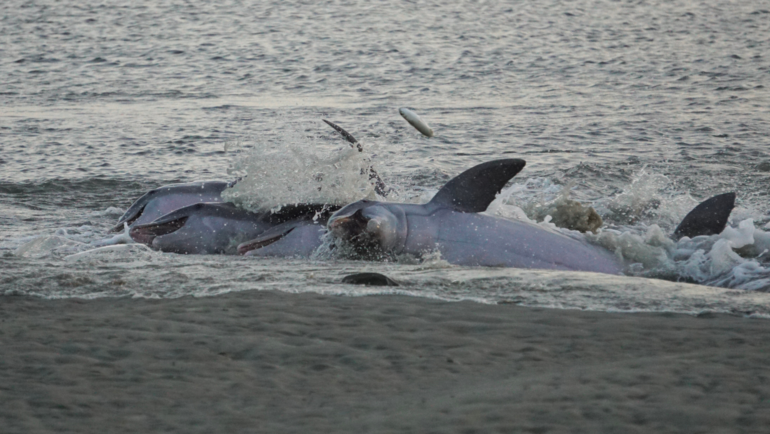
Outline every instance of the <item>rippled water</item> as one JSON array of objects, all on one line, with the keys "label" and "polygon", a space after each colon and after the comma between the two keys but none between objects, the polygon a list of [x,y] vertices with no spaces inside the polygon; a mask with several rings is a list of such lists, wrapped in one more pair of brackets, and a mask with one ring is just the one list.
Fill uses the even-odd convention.
[{"label": "rippled water", "polygon": [[[359,269],[380,270],[401,278],[410,292],[443,298],[604,309],[770,311],[770,300],[755,292],[748,308],[746,289],[767,291],[770,266],[760,248],[770,216],[770,94],[770,2],[685,1],[405,2],[102,2],[90,6],[74,2],[7,0],[0,5],[0,280],[0,292],[61,296],[130,295],[161,297],[255,289],[312,290],[358,294],[366,291],[334,284],[345,273]],[[669,232],[692,204],[715,194],[733,190],[739,195],[732,225],[751,217],[757,250],[698,259],[698,247],[707,255],[719,239],[708,239],[665,267],[632,271],[636,275],[693,281],[684,261],[708,275],[703,282],[742,289],[716,290],[701,287],[700,302],[659,288],[677,284],[634,278],[613,281],[589,275],[450,268],[421,265],[323,261],[251,261],[241,258],[194,258],[132,250],[75,261],[63,258],[86,249],[87,243],[100,239],[128,205],[146,190],[169,182],[229,178],[228,170],[240,156],[231,150],[311,146],[346,146],[320,119],[336,121],[363,142],[383,177],[406,197],[420,197],[473,164],[496,158],[519,157],[528,161],[507,203],[524,208],[555,196],[568,184],[573,198],[592,204],[605,219],[607,229],[643,239],[654,224]],[[433,128],[437,136],[425,139],[398,116],[398,107],[413,107]],[[57,236],[24,257],[12,252],[39,236]]]}]

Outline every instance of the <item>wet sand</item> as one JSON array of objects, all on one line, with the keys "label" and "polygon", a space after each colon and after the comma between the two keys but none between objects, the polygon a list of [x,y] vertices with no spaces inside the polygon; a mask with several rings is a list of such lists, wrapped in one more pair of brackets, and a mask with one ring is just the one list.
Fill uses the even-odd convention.
[{"label": "wet sand", "polygon": [[0,424],[2,433],[215,432],[313,432],[480,433],[495,432],[562,433],[764,432],[770,424],[770,321],[723,315],[617,314],[442,302],[403,296],[343,297],[251,291],[215,297],[168,300],[115,299],[50,301],[18,296],[0,296]]}]

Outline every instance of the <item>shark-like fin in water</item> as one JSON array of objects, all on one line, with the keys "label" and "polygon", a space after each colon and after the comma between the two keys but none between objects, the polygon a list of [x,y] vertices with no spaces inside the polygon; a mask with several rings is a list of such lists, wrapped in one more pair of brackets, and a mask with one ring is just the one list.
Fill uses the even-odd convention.
[{"label": "shark-like fin in water", "polygon": [[685,236],[691,238],[701,235],[712,235],[721,233],[724,229],[727,223],[730,214],[734,207],[736,195],[733,191],[715,196],[702,202],[686,215],[674,232],[672,238],[679,239]]},{"label": "shark-like fin in water", "polygon": [[446,184],[439,191],[427,205],[435,207],[449,208],[459,212],[478,213],[485,211],[505,185],[511,179],[525,167],[526,161],[519,159],[502,159],[481,164],[469,169],[452,179]]}]

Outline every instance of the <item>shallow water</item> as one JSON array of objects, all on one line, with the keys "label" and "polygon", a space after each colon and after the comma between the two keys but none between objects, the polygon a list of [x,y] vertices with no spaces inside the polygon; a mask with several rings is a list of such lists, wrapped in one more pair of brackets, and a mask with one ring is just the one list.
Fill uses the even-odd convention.
[{"label": "shallow water", "polygon": [[[730,311],[766,314],[770,309],[770,268],[766,227],[770,219],[770,97],[768,93],[770,2],[648,2],[556,1],[515,4],[433,1],[371,3],[201,2],[104,2],[90,7],[69,2],[9,0],[0,7],[0,205],[0,292],[55,297],[211,295],[238,290],[318,291],[356,295],[373,291],[335,284],[343,274],[363,270],[384,272],[404,282],[404,291],[419,296],[604,310]],[[399,193],[392,200],[424,201],[452,176],[482,161],[517,156],[528,163],[496,211],[509,218],[555,198],[569,185],[572,198],[594,206],[606,221],[604,235],[591,239],[629,258],[631,278],[509,270],[448,268],[439,260],[421,264],[378,264],[341,260],[288,261],[219,257],[187,257],[133,249],[102,252],[66,259],[93,246],[133,200],[149,189],[171,182],[229,178],[260,165],[276,167],[275,188],[286,187],[287,173],[278,174],[278,160],[260,159],[244,166],[244,159],[286,149],[286,155],[332,155],[348,146],[319,119],[334,120],[362,141],[377,170]],[[727,190],[739,195],[731,224],[737,232],[670,245],[663,239],[696,202]],[[423,137],[398,115],[398,107],[413,107],[435,130],[434,138]],[[703,283],[733,289],[714,289],[652,280],[648,277]],[[299,185],[309,174],[298,172],[293,180]]]}]

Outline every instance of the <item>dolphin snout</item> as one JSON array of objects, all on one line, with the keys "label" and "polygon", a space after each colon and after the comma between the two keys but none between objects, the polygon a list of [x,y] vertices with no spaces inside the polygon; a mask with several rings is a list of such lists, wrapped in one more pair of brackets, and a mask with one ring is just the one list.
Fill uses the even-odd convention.
[{"label": "dolphin snout", "polygon": [[362,210],[358,209],[355,213],[345,216],[333,216],[330,220],[327,226],[334,236],[341,238],[352,238],[366,232],[369,221],[370,220],[363,216]]}]

